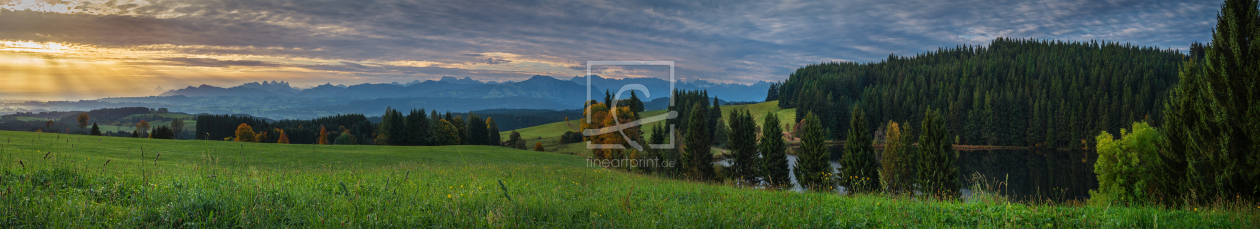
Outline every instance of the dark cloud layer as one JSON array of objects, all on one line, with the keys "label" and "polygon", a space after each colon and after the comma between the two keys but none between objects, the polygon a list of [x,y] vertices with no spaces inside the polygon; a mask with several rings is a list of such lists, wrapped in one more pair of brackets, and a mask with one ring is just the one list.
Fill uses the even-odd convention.
[{"label": "dark cloud layer", "polygon": [[[0,11],[0,40],[27,40],[83,43],[107,47],[158,45],[253,47],[244,49],[182,49],[188,53],[251,55],[338,60],[342,63],[303,64],[203,59],[161,59],[166,62],[209,67],[254,66],[295,66],[311,70],[344,72],[392,78],[410,75],[452,75],[499,81],[524,79],[530,72],[468,66],[516,66],[536,62],[553,62],[555,70],[584,71],[585,60],[676,60],[680,77],[746,83],[781,80],[798,66],[825,61],[879,61],[891,53],[912,54],[965,44],[982,45],[997,37],[1078,40],[1104,40],[1184,50],[1192,41],[1207,41],[1220,1],[1153,1],[1131,0],[1091,1],[1050,0],[1044,1],[946,1],[924,0],[822,1],[496,1],[481,0],[449,1],[360,0],[346,1],[251,0],[162,0],[123,6],[85,4],[82,9],[104,9],[105,14],[67,14]],[[462,66],[432,66],[370,65],[361,61],[428,61]],[[494,56],[490,53],[509,53],[517,56]]]}]

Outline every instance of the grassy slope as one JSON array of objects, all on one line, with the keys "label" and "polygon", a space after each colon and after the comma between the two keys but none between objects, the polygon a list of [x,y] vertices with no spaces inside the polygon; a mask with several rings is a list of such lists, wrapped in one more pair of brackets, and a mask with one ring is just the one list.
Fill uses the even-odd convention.
[{"label": "grassy slope", "polygon": [[906,226],[1001,227],[1152,227],[1156,216],[1160,226],[1167,228],[1202,227],[1248,227],[1258,222],[1255,209],[1224,212],[1217,210],[1188,211],[1114,206],[1100,207],[1026,206],[1021,204],[940,202],[869,196],[845,197],[832,194],[757,190],[662,179],[645,175],[588,167],[578,157],[483,146],[412,147],[287,145],[206,141],[185,141],[76,136],[0,131],[0,184],[5,190],[0,201],[0,224],[4,227],[309,227],[332,228],[359,227],[622,227],[879,227],[898,228]]},{"label": "grassy slope", "polygon": [[47,121],[51,119],[48,119],[36,117],[16,116],[18,117],[14,117],[16,120],[21,121]]},{"label": "grassy slope", "polygon": [[[133,126],[119,126],[99,124],[98,125],[102,132],[113,131],[113,132],[124,131],[132,132],[136,128]],[[185,131],[195,131],[196,124],[196,120],[184,120]],[[149,122],[152,129],[161,126],[169,126],[172,121],[155,121]]]},{"label": "grassy slope", "polygon": [[[527,147],[532,148],[536,142],[542,142],[545,150],[549,152],[557,152],[575,155],[585,155],[589,154],[584,143],[558,144],[559,136],[570,130],[570,125],[574,128],[580,127],[580,120],[570,120],[568,126],[563,122],[558,122],[515,130],[521,134],[522,138],[527,140]],[[730,110],[749,110],[757,122],[759,127],[766,113],[771,112],[775,112],[779,117],[781,124],[791,123],[795,117],[795,109],[778,109],[778,101],[760,103],[745,105],[726,105],[722,106],[723,114],[724,118],[730,115]],[[664,114],[666,110],[643,111],[639,115],[644,118]],[[663,125],[663,122],[648,123],[641,128],[646,136],[649,134],[651,129],[658,125]],[[506,141],[511,131],[506,131],[500,133],[502,139]]]}]

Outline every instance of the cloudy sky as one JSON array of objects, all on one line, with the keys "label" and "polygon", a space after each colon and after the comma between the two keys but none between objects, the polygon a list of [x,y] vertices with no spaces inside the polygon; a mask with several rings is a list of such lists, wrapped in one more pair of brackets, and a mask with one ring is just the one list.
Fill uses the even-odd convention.
[{"label": "cloudy sky", "polygon": [[[300,0],[0,0],[0,99],[87,99],[108,96],[149,95],[157,85],[167,89],[204,84],[223,86],[266,80],[290,81],[296,86],[400,82],[452,76],[496,81],[523,80],[533,75],[550,75],[562,79],[586,73],[585,61],[647,60],[676,62],[677,77],[735,83],[782,80],[798,66],[825,61],[871,62],[886,58],[889,54],[908,55],[964,44],[983,45],[997,37],[1052,39],[1079,41],[1101,40],[1185,50],[1192,41],[1208,42],[1220,0],[1152,1],[1148,0],[1074,1],[938,1],[868,0],[854,1],[735,0],[627,1],[518,1]],[[604,70],[598,74],[616,77],[659,77],[658,72]]]}]

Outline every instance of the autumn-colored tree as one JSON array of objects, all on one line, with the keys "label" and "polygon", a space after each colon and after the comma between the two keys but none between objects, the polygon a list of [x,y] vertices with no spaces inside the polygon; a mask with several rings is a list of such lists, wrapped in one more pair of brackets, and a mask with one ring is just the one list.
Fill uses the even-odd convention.
[{"label": "autumn-colored tree", "polygon": [[247,124],[243,123],[239,125],[235,133],[236,134],[235,141],[242,142],[257,142],[257,135],[253,131],[252,127]]},{"label": "autumn-colored tree", "polygon": [[282,144],[290,144],[290,142],[286,133],[281,129],[279,132],[280,134],[278,138],[279,138],[277,143]]},{"label": "autumn-colored tree", "polygon": [[143,120],[140,121],[140,122],[136,124],[136,131],[140,137],[144,137],[148,135],[147,133],[151,126],[150,125],[147,121]]},{"label": "autumn-colored tree", "polygon": [[438,126],[435,127],[434,131],[434,141],[435,145],[456,145],[460,143],[459,132],[456,126],[447,120],[443,119],[444,120],[440,120]]},{"label": "autumn-colored tree", "polygon": [[502,144],[501,136],[498,125],[492,117],[486,117],[486,124],[488,131],[487,136],[488,134],[487,145],[493,145],[497,146]]},{"label": "autumn-colored tree", "polygon": [[328,140],[328,132],[326,128],[321,126],[319,134],[319,138],[316,142],[320,145],[325,145],[329,144]]},{"label": "autumn-colored tree", "polygon": [[912,150],[910,137],[905,135],[909,132],[908,128],[901,127],[897,122],[889,121],[887,128],[881,166],[880,179],[883,183],[884,188],[892,193],[896,193],[909,191],[910,185],[913,181],[910,156],[914,155],[909,151]]},{"label": "autumn-colored tree", "polygon": [[540,141],[535,143],[534,151],[538,151],[540,152],[544,151],[544,149]]},{"label": "autumn-colored tree", "polygon": [[[589,113],[591,118],[589,121],[585,118],[581,120],[580,128],[584,131],[591,130],[600,130],[604,128],[611,128],[637,120],[636,114],[628,107],[618,107],[615,113],[616,119],[605,104],[599,103],[595,103],[587,108],[583,113]],[[647,143],[642,138],[639,126],[623,128],[620,132],[615,131],[588,137],[593,144],[621,145],[620,149],[594,149],[593,155],[598,158],[610,159],[623,158],[623,149],[632,147],[626,139],[633,139],[641,145]]]},{"label": "autumn-colored tree", "polygon": [[49,120],[45,122],[45,127],[51,131],[52,131],[51,128],[54,124],[54,121],[50,120]]},{"label": "autumn-colored tree", "polygon": [[77,115],[76,119],[81,129],[86,128],[90,119],[88,113],[81,113]]}]

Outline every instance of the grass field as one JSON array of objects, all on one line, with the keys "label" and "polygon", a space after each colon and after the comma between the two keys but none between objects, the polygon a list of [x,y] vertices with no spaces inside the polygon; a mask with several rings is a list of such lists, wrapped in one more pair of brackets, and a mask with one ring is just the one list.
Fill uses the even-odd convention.
[{"label": "grass field", "polygon": [[406,228],[429,227],[481,228],[492,227],[647,227],[728,228],[735,227],[810,228],[857,227],[861,228],[942,227],[983,227],[1150,228],[1246,228],[1259,223],[1255,205],[1175,210],[1145,207],[1034,205],[1014,204],[1001,201],[941,202],[900,197],[858,196],[751,189],[674,180],[587,166],[582,158],[568,155],[485,146],[420,147],[297,145],[95,137],[0,131],[0,228],[37,227],[229,227]]},{"label": "grass field", "polygon": [[[559,136],[568,131],[581,131],[576,129],[581,125],[580,119],[574,119],[567,122],[558,122],[515,130],[527,141],[527,147],[532,149],[536,142],[541,142],[547,152],[554,152],[584,156],[589,156],[589,151],[583,143],[559,144]],[[774,112],[778,115],[781,124],[791,123],[795,117],[795,109],[779,109],[777,101],[743,105],[722,105],[724,119],[728,117],[731,110],[749,110],[760,127],[767,112]],[[639,115],[643,118],[664,114],[666,110],[643,111]],[[650,129],[658,125],[664,125],[663,122],[648,123],[641,127],[645,135],[650,135]],[[507,140],[511,131],[500,132],[501,139]]]},{"label": "grass field", "polygon": [[50,119],[35,117],[18,116],[13,118],[17,119],[15,120],[22,121],[46,121],[50,120]]}]

